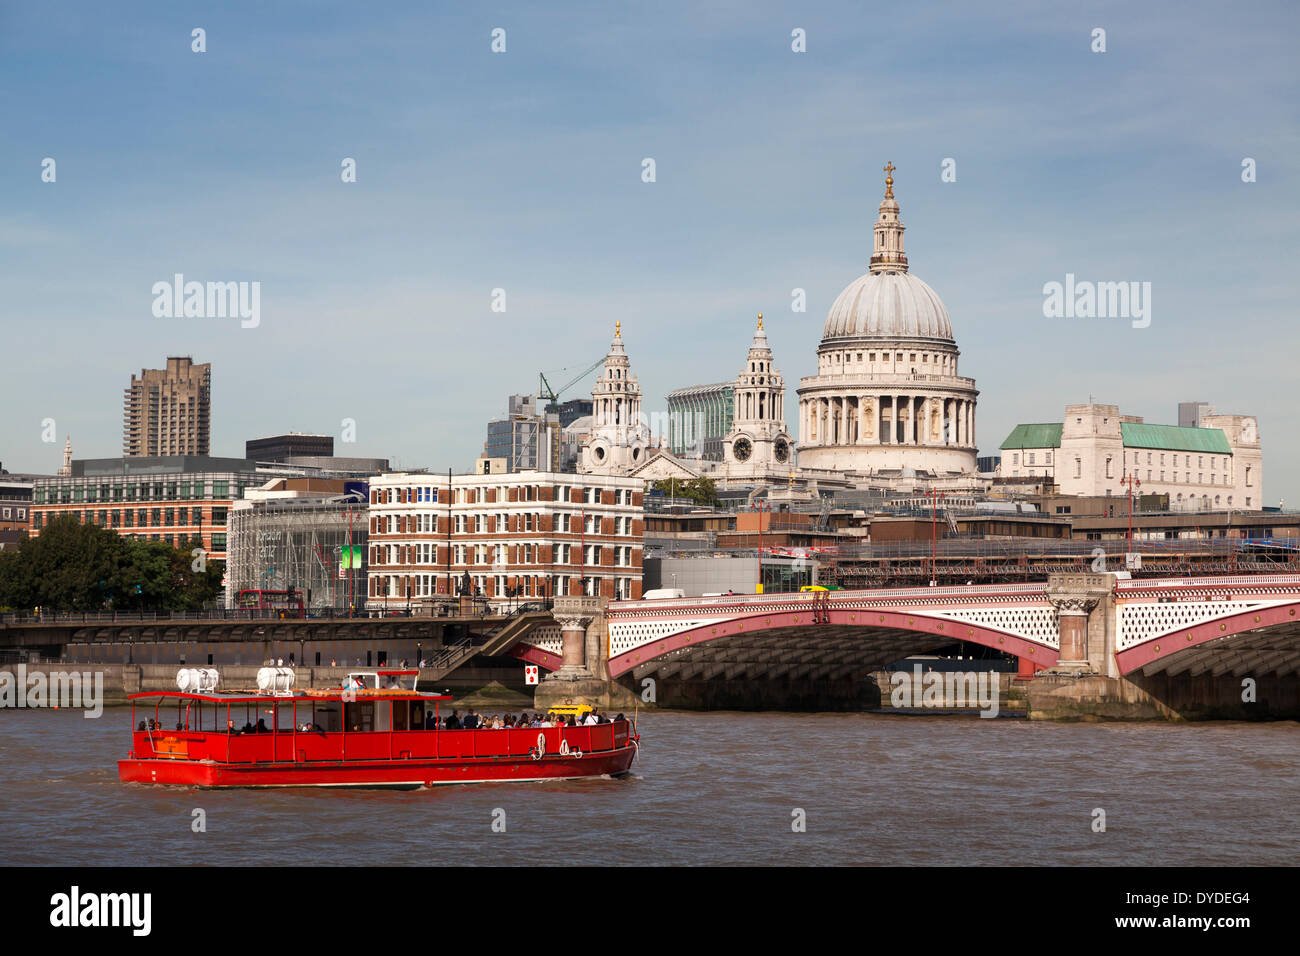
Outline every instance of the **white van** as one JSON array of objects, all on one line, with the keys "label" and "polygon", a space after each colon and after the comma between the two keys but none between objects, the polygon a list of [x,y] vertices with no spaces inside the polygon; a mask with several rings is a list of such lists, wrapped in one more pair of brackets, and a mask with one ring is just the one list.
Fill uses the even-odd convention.
[{"label": "white van", "polygon": [[648,590],[643,595],[643,600],[682,598],[686,597],[684,589],[674,588],[661,588]]}]

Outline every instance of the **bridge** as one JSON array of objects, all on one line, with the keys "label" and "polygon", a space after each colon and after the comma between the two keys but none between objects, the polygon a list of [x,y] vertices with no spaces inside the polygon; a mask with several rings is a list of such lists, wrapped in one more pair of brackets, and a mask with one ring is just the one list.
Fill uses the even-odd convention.
[{"label": "bridge", "polygon": [[[625,704],[647,679],[683,691],[673,702],[719,705],[742,699],[755,706],[823,706],[825,687],[858,694],[866,676],[904,658],[967,643],[1020,658],[1022,676],[1096,679],[1088,691],[1104,698],[1149,695],[1176,709],[1184,698],[1211,710],[1239,703],[1242,678],[1261,682],[1271,701],[1300,712],[1300,574],[1128,578],[1112,573],[1062,573],[1029,583],[743,595],[615,602],[593,597],[558,597],[552,610],[505,617],[240,619],[201,615],[87,614],[42,620],[6,615],[0,622],[0,654],[109,662],[164,663],[179,660],[231,663],[277,656],[320,665],[333,659],[427,660],[426,678],[517,680],[520,672],[504,662],[517,657],[550,672],[539,695],[588,696],[608,702],[618,686]],[[729,688],[730,698],[699,690],[709,685]]]},{"label": "bridge", "polygon": [[841,680],[873,672],[901,659],[965,642],[1020,657],[1024,677],[1044,669],[1049,675],[1135,681],[1149,687],[1152,679],[1232,677],[1294,681],[1300,670],[1300,573],[1209,577],[1128,579],[1114,573],[1053,574],[1043,583],[746,595],[605,603],[592,598],[556,599],[556,628],[536,629],[522,637],[509,652],[570,679],[593,678],[638,686],[647,678],[678,681]]}]

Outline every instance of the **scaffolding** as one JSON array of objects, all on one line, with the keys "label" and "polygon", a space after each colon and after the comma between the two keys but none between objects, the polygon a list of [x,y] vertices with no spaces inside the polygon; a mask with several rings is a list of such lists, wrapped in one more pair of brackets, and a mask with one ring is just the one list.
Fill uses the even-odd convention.
[{"label": "scaffolding", "polygon": [[346,615],[350,609],[364,610],[367,588],[367,504],[350,497],[336,496],[328,498],[278,499],[251,502],[251,506],[231,509],[228,520],[226,607],[235,607],[237,594],[243,590],[296,590],[302,594],[304,605],[316,612],[335,611]]}]

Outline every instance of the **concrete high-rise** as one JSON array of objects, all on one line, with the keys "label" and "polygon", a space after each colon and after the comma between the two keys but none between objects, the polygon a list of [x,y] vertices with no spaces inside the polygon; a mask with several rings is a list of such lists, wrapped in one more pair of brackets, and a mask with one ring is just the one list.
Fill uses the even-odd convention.
[{"label": "concrete high-rise", "polygon": [[210,400],[211,364],[195,365],[190,357],[168,357],[165,369],[143,369],[140,376],[132,376],[131,385],[124,392],[124,427],[123,454],[127,457],[188,455],[205,456],[210,453]]}]

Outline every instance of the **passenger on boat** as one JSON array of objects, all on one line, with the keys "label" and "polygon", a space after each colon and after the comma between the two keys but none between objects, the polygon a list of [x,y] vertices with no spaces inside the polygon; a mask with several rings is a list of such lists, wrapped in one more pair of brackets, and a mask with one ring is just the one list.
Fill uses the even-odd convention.
[{"label": "passenger on boat", "polygon": [[479,726],[479,717],[474,712],[470,707],[461,723],[463,729],[477,729]]},{"label": "passenger on boat", "polygon": [[147,730],[147,726],[146,721],[142,720],[139,723],[137,730],[143,732]]},{"label": "passenger on boat", "polygon": [[264,719],[259,718],[256,728],[255,732],[260,733],[265,733],[269,732],[269,728],[266,725]]},{"label": "passenger on boat", "polygon": [[149,718],[149,725],[148,729],[151,731],[159,729],[155,718]]},{"label": "passenger on boat", "polygon": [[595,708],[589,713],[587,715],[583,722],[583,724],[588,726],[595,725],[600,723],[600,719]]},{"label": "passenger on boat", "polygon": [[237,734],[238,732],[235,728],[233,720],[228,720],[227,725],[227,734]]},{"label": "passenger on boat", "polygon": [[452,714],[445,719],[445,728],[450,730],[455,729],[462,729],[462,723],[459,715],[459,711],[455,710]]},{"label": "passenger on boat", "polygon": [[246,722],[241,731],[242,734],[250,734],[254,732],[254,728],[251,722],[246,721]]},{"label": "passenger on boat", "polygon": [[184,725],[182,721],[178,721],[176,725],[176,731],[184,731]]}]

